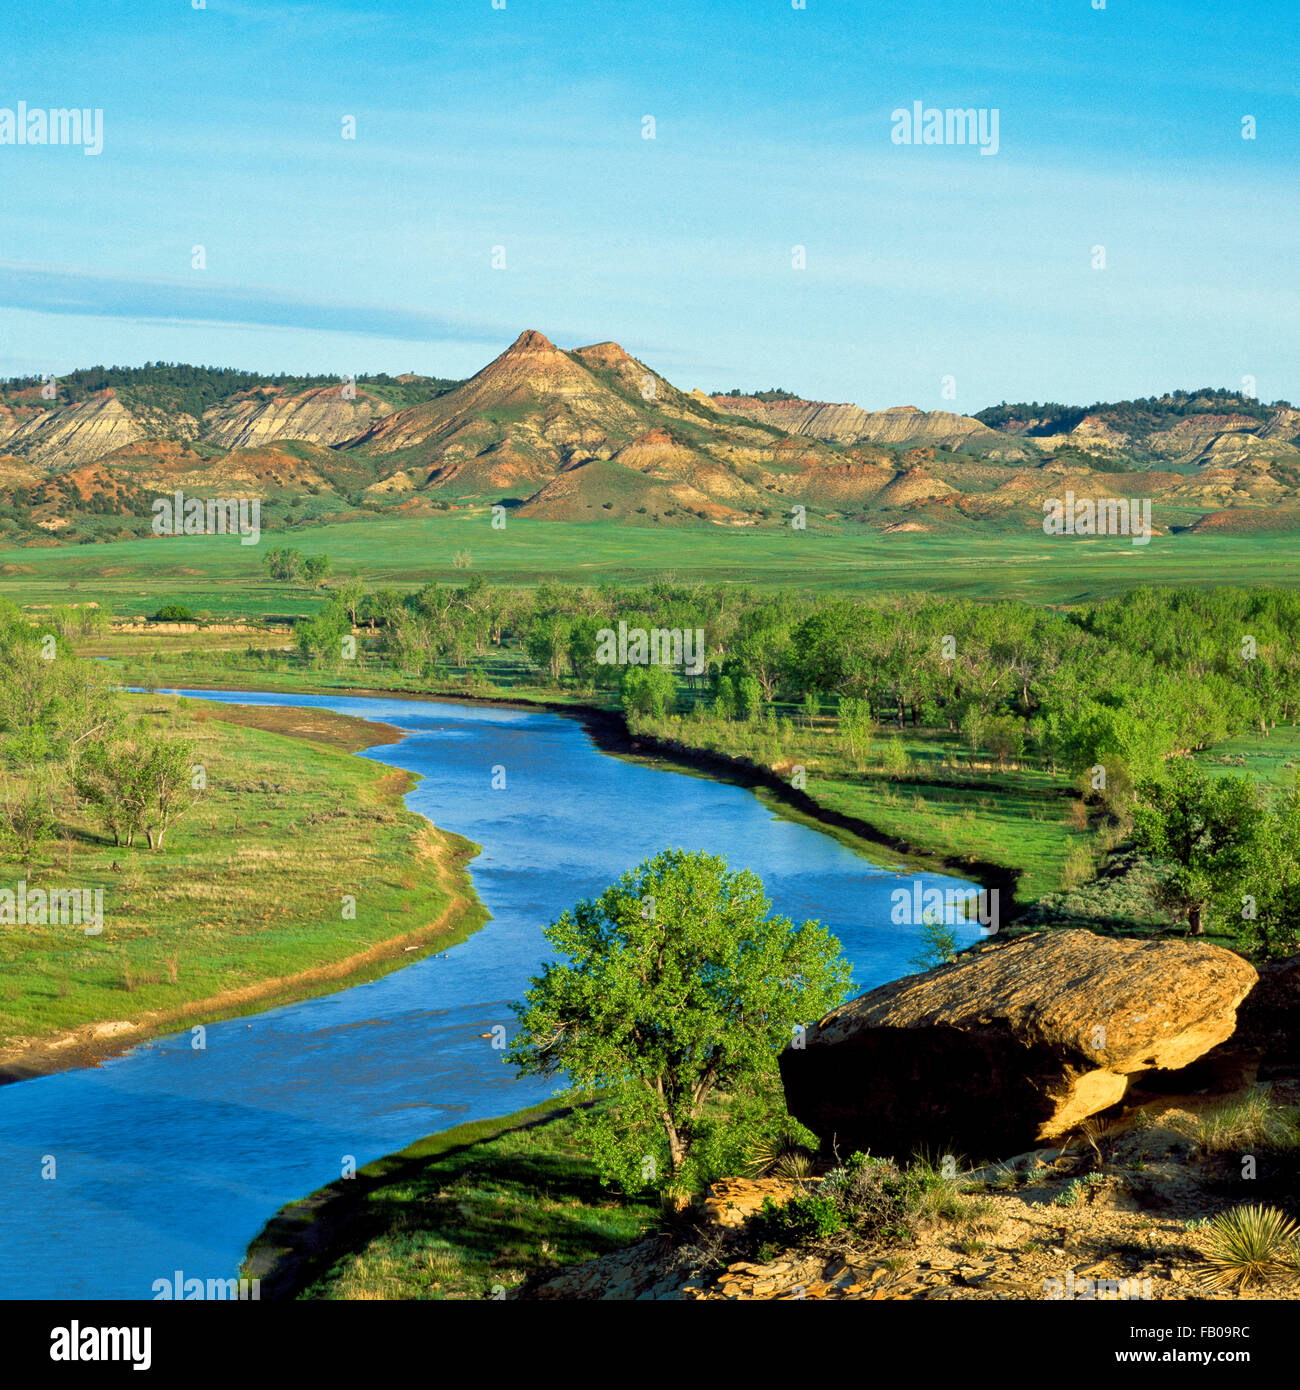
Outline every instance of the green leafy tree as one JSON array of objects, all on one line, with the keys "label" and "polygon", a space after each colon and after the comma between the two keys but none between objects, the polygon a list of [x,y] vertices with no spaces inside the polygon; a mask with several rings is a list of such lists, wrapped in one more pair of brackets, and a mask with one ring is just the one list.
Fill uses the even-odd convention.
[{"label": "green leafy tree", "polygon": [[1300,944],[1300,788],[1299,784],[1277,805],[1270,808],[1259,820],[1253,842],[1249,878],[1242,897],[1240,937],[1244,946],[1267,957],[1282,958],[1295,954]]},{"label": "green leafy tree", "polygon": [[1168,867],[1160,889],[1161,899],[1178,920],[1185,920],[1191,936],[1203,935],[1207,920],[1236,925],[1238,901],[1252,864],[1257,862],[1258,798],[1250,778],[1207,778],[1188,758],[1176,758],[1169,762],[1165,778],[1140,783],[1134,814],[1134,841],[1146,855]]},{"label": "green leafy tree", "polygon": [[670,671],[658,665],[635,665],[627,668],[621,683],[621,701],[625,713],[661,718],[676,712],[678,699],[676,682]]},{"label": "green leafy tree", "polygon": [[730,676],[724,674],[719,676],[717,683],[714,704],[715,711],[720,718],[727,719],[733,718],[736,710],[736,696],[733,682]]},{"label": "green leafy tree", "polygon": [[7,789],[0,805],[0,835],[13,846],[16,855],[24,864],[27,878],[31,878],[33,861],[41,846],[53,840],[58,824],[51,807],[51,799],[48,789],[36,783]]},{"label": "green leafy tree", "polygon": [[753,1098],[775,1082],[777,1054],[790,1042],[795,1026],[812,1021],[845,999],[851,974],[835,939],[815,921],[798,925],[772,913],[760,880],[750,870],[731,871],[722,857],[671,848],[644,862],[596,898],[581,901],[546,929],[547,940],[563,959],[546,964],[514,1011],[522,1025],[507,1058],[524,1074],[566,1078],[566,1096],[606,1093],[612,1103],[590,1116],[591,1150],[605,1178],[627,1187],[671,1186],[698,1176],[691,1167],[711,1133],[705,1106],[716,1093]]},{"label": "green leafy tree", "polygon": [[553,681],[558,681],[568,665],[571,633],[571,623],[568,618],[555,614],[546,614],[532,624],[527,635],[526,648],[530,660],[545,671]]},{"label": "green leafy tree", "polygon": [[316,614],[297,623],[294,630],[295,640],[300,653],[307,661],[314,663],[323,659],[342,660],[342,639],[351,633],[352,625],[346,601],[338,595],[330,597]]},{"label": "green leafy tree", "polygon": [[358,626],[366,599],[365,581],[357,574],[353,574],[334,590],[332,597],[337,598],[347,612],[351,626]]},{"label": "green leafy tree", "polygon": [[1009,760],[1020,757],[1024,749],[1024,723],[1020,718],[1009,715],[1002,715],[987,720],[984,732],[984,738],[1000,769],[1005,768]]},{"label": "green leafy tree", "polygon": [[919,930],[919,950],[909,959],[918,971],[926,971],[956,960],[957,938],[954,930],[931,912],[925,914]]},{"label": "green leafy tree", "polygon": [[307,557],[302,563],[302,571],[304,579],[314,588],[322,587],[332,571],[332,560],[327,554],[318,554]]},{"label": "green leafy tree", "polygon": [[197,799],[197,792],[193,784],[194,750],[190,742],[180,739],[170,739],[154,743],[143,760],[141,768],[145,805],[143,818],[145,831],[150,848],[161,852],[167,830],[190,809]]},{"label": "green leafy tree", "polygon": [[274,548],[267,551],[263,563],[270,577],[278,582],[296,582],[304,576],[304,558],[299,550],[287,548]]},{"label": "green leafy tree", "polygon": [[845,696],[840,699],[838,710],[839,726],[842,736],[848,746],[850,757],[856,762],[866,757],[871,747],[873,724],[869,702],[859,697]]},{"label": "green leafy tree", "polygon": [[47,761],[68,758],[93,741],[107,737],[120,719],[120,702],[99,665],[69,657],[61,646],[52,660],[45,659],[36,629],[27,629],[31,639],[10,644],[0,641],[0,656],[5,673],[0,682],[0,746],[5,761],[14,766],[35,767]]},{"label": "green leafy tree", "polygon": [[763,706],[762,688],[757,678],[749,674],[740,677],[736,687],[737,709],[739,717],[748,722],[754,722],[761,717]]},{"label": "green leafy tree", "polygon": [[97,815],[106,832],[112,835],[114,845],[133,845],[136,832],[142,828],[146,792],[141,772],[143,753],[132,741],[105,741],[92,744],[74,764],[73,783],[76,793]]}]

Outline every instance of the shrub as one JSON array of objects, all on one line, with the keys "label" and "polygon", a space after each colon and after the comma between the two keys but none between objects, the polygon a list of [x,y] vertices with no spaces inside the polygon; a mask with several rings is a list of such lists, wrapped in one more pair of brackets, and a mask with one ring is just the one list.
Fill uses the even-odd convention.
[{"label": "shrub", "polygon": [[1073,1179],[1065,1187],[1053,1200],[1054,1205],[1067,1208],[1077,1205],[1083,1194],[1084,1188],[1082,1182],[1078,1179]]},{"label": "shrub", "polygon": [[906,749],[901,740],[890,738],[882,742],[879,752],[880,770],[885,775],[891,777],[905,775],[909,766],[909,760]]},{"label": "shrub", "polygon": [[165,604],[149,620],[157,622],[169,622],[173,623],[194,621],[194,615],[187,607],[177,604]]},{"label": "shrub", "polygon": [[858,1152],[853,1154],[844,1166],[829,1173],[818,1188],[819,1194],[831,1196],[844,1213],[849,1223],[865,1236],[883,1239],[904,1239],[911,1235],[915,1225],[915,1217],[910,1205],[910,1185],[894,1162]]},{"label": "shrub", "polygon": [[812,1240],[825,1239],[845,1229],[845,1217],[833,1194],[817,1192],[798,1196],[779,1206],[769,1198],[765,1200],[762,1212],[753,1222],[754,1234],[759,1238],[787,1244],[800,1244]]}]

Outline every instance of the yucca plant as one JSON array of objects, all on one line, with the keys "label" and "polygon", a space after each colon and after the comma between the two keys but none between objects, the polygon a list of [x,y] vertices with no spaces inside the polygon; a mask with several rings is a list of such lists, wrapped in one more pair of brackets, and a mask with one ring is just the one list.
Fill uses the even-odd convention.
[{"label": "yucca plant", "polygon": [[755,1177],[767,1175],[787,1176],[777,1172],[778,1167],[785,1160],[795,1155],[806,1155],[806,1150],[795,1133],[788,1129],[782,1129],[772,1133],[761,1134],[750,1143],[747,1166],[750,1176]]},{"label": "yucca plant", "polygon": [[802,1151],[792,1151],[781,1155],[771,1167],[770,1171],[772,1176],[801,1183],[811,1176],[814,1166],[814,1161],[811,1155]]},{"label": "yucca plant", "polygon": [[1217,1215],[1210,1221],[1208,1229],[1209,1247],[1207,1260],[1212,1269],[1205,1282],[1211,1288],[1218,1289],[1236,1286],[1243,1289],[1257,1282],[1265,1282],[1295,1266],[1300,1227],[1276,1208],[1252,1205],[1239,1207]]}]

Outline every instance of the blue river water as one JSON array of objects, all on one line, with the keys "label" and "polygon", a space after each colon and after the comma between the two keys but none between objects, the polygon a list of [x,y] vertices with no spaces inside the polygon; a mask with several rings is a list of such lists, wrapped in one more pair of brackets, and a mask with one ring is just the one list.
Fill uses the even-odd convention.
[{"label": "blue river water", "polygon": [[[0,1289],[5,1297],[150,1299],[156,1279],[230,1277],[250,1241],[280,1206],[340,1177],[349,1156],[359,1166],[437,1130],[522,1109],[550,1095],[550,1083],[517,1080],[483,1034],[514,1021],[508,1008],[550,953],[541,932],[560,912],[663,848],[707,849],[759,874],[777,910],[797,920],[817,917],[839,937],[860,990],[909,973],[917,929],[890,924],[890,893],[901,884],[958,888],[958,880],[879,868],[826,834],[777,816],[744,788],[603,755],[577,721],[550,713],[410,700],[193,691],[199,699],[326,708],[396,725],[407,737],[363,755],[422,775],[407,801],[411,809],[483,846],[470,875],[493,920],[466,941],[373,982],[206,1028],[206,1048],[194,1050],[189,1031],[156,1039],[100,1064],[0,1087]],[[979,927],[958,926],[961,944],[981,936]],[[504,769],[504,787],[493,788],[494,769]]]}]

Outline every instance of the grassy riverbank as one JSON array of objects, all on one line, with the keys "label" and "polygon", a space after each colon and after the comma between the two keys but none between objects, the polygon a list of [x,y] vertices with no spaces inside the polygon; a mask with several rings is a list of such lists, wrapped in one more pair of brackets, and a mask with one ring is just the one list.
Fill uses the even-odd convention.
[{"label": "grassy riverbank", "polygon": [[553,1103],[494,1120],[464,1125],[421,1140],[281,1210],[250,1248],[242,1274],[262,1281],[262,1298],[347,1299],[481,1299],[504,1295],[536,1273],[602,1255],[637,1239],[652,1223],[659,1208],[650,1200],[620,1197],[602,1188],[576,1137],[573,1114]]},{"label": "grassy riverbank", "polygon": [[[32,866],[31,886],[103,889],[103,932],[89,936],[76,926],[21,926],[0,934],[0,1077],[10,1080],[60,1066],[75,1065],[159,1032],[269,1007],[378,976],[465,937],[485,920],[463,867],[475,848],[462,838],[442,832],[403,806],[410,775],[352,756],[356,749],[397,739],[392,729],[320,711],[236,708],[157,695],[126,697],[158,727],[191,739],[208,787],[168,836],[164,852],[114,846],[97,825],[72,813],[60,827],[60,840]],[[12,859],[1,859],[0,883],[18,883],[26,870]],[[345,914],[344,898],[355,899],[355,916]]]}]

